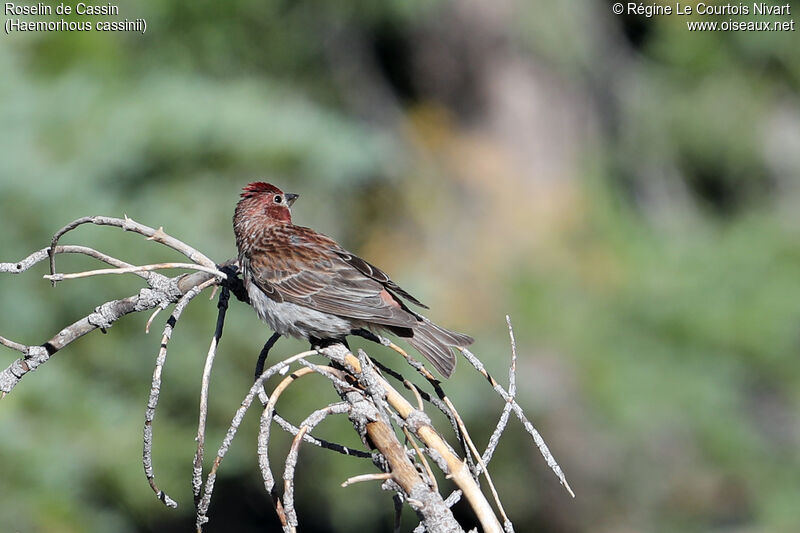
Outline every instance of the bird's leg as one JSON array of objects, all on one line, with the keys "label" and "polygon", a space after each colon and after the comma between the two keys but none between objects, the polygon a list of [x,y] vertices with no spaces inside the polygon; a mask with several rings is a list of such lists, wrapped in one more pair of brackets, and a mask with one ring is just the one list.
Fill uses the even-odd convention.
[{"label": "bird's leg", "polygon": [[380,338],[369,330],[361,328],[351,330],[350,334],[353,335],[359,336],[375,343],[379,344],[383,344]]},{"label": "bird's leg", "polygon": [[255,378],[256,380],[260,377],[264,370],[265,361],[266,361],[269,351],[280,337],[280,334],[274,333],[267,341],[263,347],[259,355],[256,366],[255,371]]},{"label": "bird's leg", "polygon": [[[312,350],[318,350],[337,344],[343,344],[349,351],[350,349],[349,345],[347,342],[346,337],[342,336],[341,338],[326,338],[322,339],[313,337],[309,337],[309,340]],[[331,361],[331,367],[339,369],[346,370],[344,367],[335,361]]]},{"label": "bird's leg", "polygon": [[309,340],[312,350],[316,350],[328,347],[337,344],[343,344],[349,351],[350,348],[345,337],[344,336],[340,338],[323,338],[309,337],[308,341]]}]

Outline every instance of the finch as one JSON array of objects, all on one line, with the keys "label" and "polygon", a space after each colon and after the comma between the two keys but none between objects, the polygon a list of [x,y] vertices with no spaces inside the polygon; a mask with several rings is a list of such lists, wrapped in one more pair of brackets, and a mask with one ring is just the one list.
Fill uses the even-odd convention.
[{"label": "finch", "polygon": [[344,249],[332,239],[309,228],[292,224],[290,208],[299,195],[284,192],[272,184],[256,182],[244,187],[233,217],[240,269],[251,302],[259,317],[277,334],[309,340],[314,346],[326,341],[344,341],[346,336],[362,328],[377,333],[388,331],[404,339],[432,363],[443,376],[451,377],[456,365],[456,359],[451,347],[465,347],[475,342],[472,337],[444,329],[408,307],[407,303],[428,308],[395,283],[380,269]]}]

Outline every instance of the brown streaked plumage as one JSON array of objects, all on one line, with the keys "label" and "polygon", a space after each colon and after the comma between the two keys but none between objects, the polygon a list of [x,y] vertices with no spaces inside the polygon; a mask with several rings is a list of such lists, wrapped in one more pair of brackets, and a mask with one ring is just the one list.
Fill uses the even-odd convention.
[{"label": "brown streaked plumage", "polygon": [[277,333],[306,339],[313,342],[330,339],[342,339],[353,331],[362,328],[374,331],[389,331],[405,339],[434,365],[447,378],[455,369],[456,360],[451,347],[466,347],[474,341],[471,337],[441,328],[407,307],[403,299],[417,306],[428,308],[396,284],[380,269],[344,249],[332,239],[309,228],[292,224],[290,208],[298,195],[283,192],[272,184],[255,181],[244,188],[233,218],[241,271],[252,303],[258,314]]}]

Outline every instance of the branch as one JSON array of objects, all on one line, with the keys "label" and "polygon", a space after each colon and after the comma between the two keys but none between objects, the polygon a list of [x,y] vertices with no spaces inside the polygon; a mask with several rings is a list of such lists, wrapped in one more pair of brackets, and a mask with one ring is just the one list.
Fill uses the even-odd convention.
[{"label": "branch", "polygon": [[[353,449],[343,445],[313,436],[309,433],[306,433],[303,438],[305,442],[348,456],[359,458],[365,458],[369,459],[373,458],[372,454],[357,449]],[[286,432],[294,436],[299,432],[299,428],[289,422],[279,415],[276,410],[274,414],[273,420]]]},{"label": "branch", "polygon": [[206,425],[208,410],[208,399],[210,383],[210,377],[218,345],[222,337],[226,313],[227,312],[230,293],[227,288],[222,288],[218,303],[218,316],[214,334],[209,348],[202,375],[198,427],[196,436],[197,446],[193,464],[192,488],[196,507],[199,501],[202,484],[202,467],[204,451]]},{"label": "branch", "polygon": [[201,291],[216,282],[214,278],[194,287],[180,298],[165,326],[153,375],[150,395],[148,400],[143,431],[143,466],[148,481],[153,491],[162,502],[169,507],[176,508],[178,503],[173,500],[163,491],[159,489],[154,480],[155,476],[152,464],[152,423],[158,403],[161,385],[161,373],[166,360],[168,343],[183,311],[193,298],[197,296]]},{"label": "branch", "polygon": [[344,481],[340,486],[343,488],[353,484],[368,481],[373,481],[377,480],[381,481],[385,481],[392,478],[392,474],[388,473],[371,473],[369,474],[363,474],[351,477]]},{"label": "branch", "polygon": [[198,532],[208,520],[207,513],[216,478],[217,471],[235,436],[247,410],[260,389],[263,382],[290,365],[297,360],[319,353],[315,350],[300,353],[276,364],[266,370],[252,386],[237,410],[215,459],[206,481],[200,501],[197,507],[196,521]]},{"label": "branch", "polygon": [[84,224],[105,225],[119,227],[125,230],[141,234],[151,240],[165,245],[181,253],[197,264],[211,268],[215,268],[216,264],[203,254],[187,244],[175,238],[168,235],[163,231],[163,227],[159,227],[157,230],[139,223],[126,216],[122,219],[104,216],[88,216],[77,219],[63,227],[53,236],[49,252],[50,260],[50,275],[55,274],[55,251],[57,243],[63,235]]},{"label": "branch", "polygon": [[[478,476],[483,472],[493,493],[507,533],[514,529],[503,509],[487,469],[512,412],[521,420],[549,465],[573,497],[564,475],[544,442],[516,402],[516,344],[510,319],[506,316],[511,344],[508,393],[493,379],[471,351],[460,349],[471,365],[481,373],[505,402],[502,413],[483,454],[478,452],[461,417],[435,377],[424,366],[391,341],[362,330],[353,332],[396,350],[433,388],[436,398],[416,386],[399,373],[371,360],[363,350],[355,355],[340,343],[294,355],[263,370],[267,354],[277,338],[274,334],[260,353],[255,381],[236,411],[204,483],[203,466],[211,373],[224,325],[230,294],[249,304],[249,297],[238,272],[236,259],[218,265],[190,246],[166,234],[162,228],[154,229],[131,220],[99,216],[79,218],[55,233],[49,248],[42,249],[16,263],[0,263],[0,273],[21,273],[50,256],[51,282],[108,274],[135,273],[149,285],[134,295],[102,304],[94,312],[67,327],[40,346],[28,346],[0,336],[0,344],[24,354],[0,373],[0,391],[4,397],[25,375],[47,362],[53,354],[95,328],[104,331],[125,314],[155,309],[146,330],[159,311],[176,304],[165,326],[155,365],[143,429],[143,466],[150,486],[161,501],[172,508],[178,505],[156,485],[152,459],[153,423],[161,389],[161,377],[171,336],[186,306],[206,287],[221,286],[217,322],[206,357],[201,384],[196,451],[193,464],[192,483],[198,532],[208,520],[208,512],[218,470],[255,396],[263,402],[258,439],[259,468],[285,532],[294,531],[298,523],[294,505],[294,479],[301,442],[305,441],[351,456],[370,457],[380,471],[348,479],[343,485],[368,480],[381,480],[383,489],[395,492],[395,530],[399,529],[399,512],[403,501],[407,502],[422,520],[417,530],[433,533],[463,532],[449,508],[464,495],[486,533],[499,533],[503,529],[479,486]],[[85,246],[57,245],[63,235],[84,224],[109,225],[137,233],[186,255],[193,263],[163,263],[135,266]],[[301,377],[315,373],[328,379],[342,400],[313,411],[298,427],[280,417],[274,409],[282,393]],[[346,414],[371,454],[316,438],[310,432],[330,414]],[[276,492],[268,455],[272,420],[294,437],[285,461],[283,502]],[[55,255],[62,253],[79,253],[99,260],[115,268],[65,274],[55,272]],[[463,461],[437,431],[422,409],[427,401],[446,414],[464,451]],[[440,495],[428,456],[458,487],[446,500]],[[385,379],[378,369],[400,381],[414,396],[416,408]],[[268,395],[264,385],[274,374],[284,375],[294,363],[304,365],[285,378]],[[187,268],[195,272],[171,278],[153,271],[166,268]],[[328,358],[333,366],[316,365],[304,359],[317,353]],[[398,440],[398,428],[406,437],[406,446]]]},{"label": "branch", "polygon": [[[68,253],[83,254],[94,258],[113,266],[120,268],[125,268],[133,266],[128,263],[88,247],[82,246],[69,245],[65,246],[57,246],[54,251],[55,254]],[[0,273],[7,273],[18,274],[26,271],[31,267],[47,258],[52,248],[48,247],[35,252],[19,262],[13,263],[0,263]],[[145,279],[149,279],[149,273],[141,272],[136,273]]]},{"label": "branch", "polygon": [[539,433],[525,415],[522,409],[510,394],[503,389],[485,369],[485,367],[477,357],[464,347],[459,349],[472,366],[482,374],[489,382],[494,390],[507,402],[512,406],[511,408],[522,423],[527,432],[531,435],[541,454],[551,469],[556,475],[569,494],[574,498],[575,495],[568,483],[564,474],[543,439]]},{"label": "branch", "polygon": [[[357,377],[367,373],[368,380],[375,380],[384,389],[387,401],[409,425],[410,429],[428,448],[436,451],[442,460],[440,464],[466,495],[477,515],[486,533],[502,533],[502,528],[465,464],[452,452],[450,448],[432,427],[427,416],[413,408],[410,403],[373,370],[364,366],[342,345],[338,344],[321,350],[324,355],[344,366]],[[413,506],[420,516],[424,524],[435,517],[456,525],[456,531],[461,531],[439,494],[431,490],[408,460],[394,433],[385,424],[370,422],[365,425],[369,436],[386,458],[392,469],[393,479],[402,487],[408,498],[421,503]],[[438,524],[436,531],[449,531]],[[377,415],[373,413],[371,417],[374,421]],[[427,530],[433,530],[426,525]]]},{"label": "branch", "polygon": [[226,274],[217,269],[189,263],[160,263],[140,266],[129,266],[121,268],[107,269],[103,269],[74,273],[57,273],[43,276],[44,279],[48,279],[54,282],[73,279],[77,279],[101,275],[134,273],[137,274],[156,270],[169,269],[189,269],[212,274],[221,279],[227,278]]},{"label": "branch", "polygon": [[16,360],[0,373],[0,391],[4,396],[12,390],[25,375],[47,362],[52,355],[84,335],[96,329],[108,330],[118,319],[128,314],[160,307],[165,307],[171,303],[176,303],[183,295],[194,287],[209,280],[209,274],[201,273],[192,279],[193,283],[181,283],[189,277],[167,278],[157,274],[148,281],[153,288],[143,288],[135,295],[107,302],[97,307],[94,312],[66,327],[40,346],[26,346],[10,341],[2,343],[23,353],[24,357]]},{"label": "branch", "polygon": [[296,527],[298,524],[296,514],[294,507],[294,489],[293,484],[295,468],[299,451],[299,445],[306,433],[311,431],[326,418],[333,414],[342,414],[349,413],[351,406],[344,402],[339,402],[315,411],[304,420],[300,425],[300,430],[293,440],[290,452],[287,456],[284,471],[284,497],[283,502],[285,507],[287,520],[290,527]]},{"label": "branch", "polygon": [[509,386],[508,393],[510,401],[506,402],[497,425],[490,438],[487,447],[482,456],[483,462],[488,465],[491,460],[499,441],[506,426],[514,403],[516,391],[516,361],[517,357],[516,348],[516,343],[510,318],[507,314],[506,319],[508,327],[511,345],[512,357],[511,364],[509,368]]}]

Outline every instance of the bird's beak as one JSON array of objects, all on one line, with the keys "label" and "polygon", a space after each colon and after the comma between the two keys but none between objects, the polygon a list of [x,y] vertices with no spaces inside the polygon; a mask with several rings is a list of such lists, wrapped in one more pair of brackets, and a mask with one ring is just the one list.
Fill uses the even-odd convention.
[{"label": "bird's beak", "polygon": [[284,195],[286,202],[290,208],[299,196],[298,194],[290,193],[285,193]]}]

